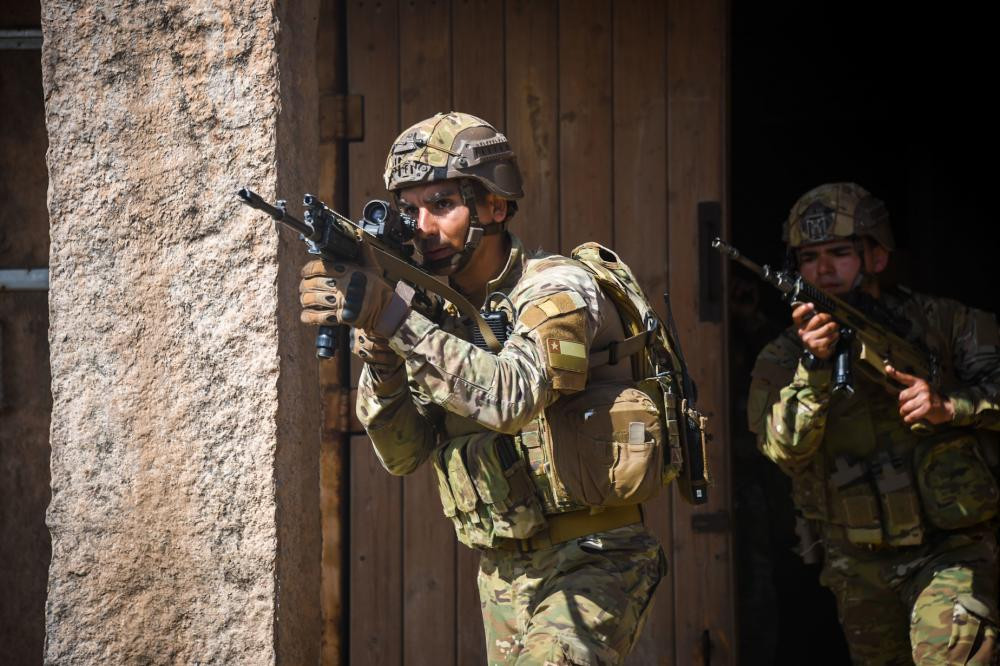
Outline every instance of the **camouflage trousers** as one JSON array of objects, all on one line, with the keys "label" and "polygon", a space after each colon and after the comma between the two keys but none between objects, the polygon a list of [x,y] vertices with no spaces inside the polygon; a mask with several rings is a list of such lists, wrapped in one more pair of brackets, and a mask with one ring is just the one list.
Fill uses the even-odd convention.
[{"label": "camouflage trousers", "polygon": [[666,560],[657,540],[641,525],[632,525],[571,540],[553,547],[524,553],[500,549],[486,551],[481,557],[478,584],[486,636],[487,659],[489,664],[602,666],[621,663],[633,646],[649,613],[654,590],[666,571]]},{"label": "camouflage trousers", "polygon": [[941,535],[933,542],[919,546],[871,552],[854,547],[841,537],[836,526],[825,525],[823,531],[826,559],[820,580],[836,597],[839,616],[854,664],[891,665],[995,664],[997,659],[998,623],[997,606],[998,584],[997,541],[991,530],[979,530]]}]

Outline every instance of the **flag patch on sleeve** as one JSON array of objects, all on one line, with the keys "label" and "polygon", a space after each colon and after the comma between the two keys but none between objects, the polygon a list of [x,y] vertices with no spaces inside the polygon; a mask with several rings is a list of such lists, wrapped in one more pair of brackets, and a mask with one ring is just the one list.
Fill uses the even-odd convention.
[{"label": "flag patch on sleeve", "polygon": [[547,338],[545,342],[548,358],[548,363],[551,368],[583,373],[587,371],[588,365],[587,351],[585,346],[579,342]]}]

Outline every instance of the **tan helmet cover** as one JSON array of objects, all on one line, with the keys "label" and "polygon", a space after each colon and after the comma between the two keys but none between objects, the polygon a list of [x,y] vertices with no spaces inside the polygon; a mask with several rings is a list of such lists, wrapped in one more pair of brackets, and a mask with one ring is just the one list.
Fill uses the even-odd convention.
[{"label": "tan helmet cover", "polygon": [[417,123],[403,132],[393,143],[386,162],[384,177],[386,188],[393,191],[419,184],[449,179],[470,178],[479,182],[490,192],[507,199],[520,199],[523,195],[522,180],[515,156],[506,137],[486,121],[468,114],[453,111],[446,114],[441,113]]},{"label": "tan helmet cover", "polygon": [[869,236],[888,250],[895,249],[887,210],[883,202],[855,183],[831,183],[819,186],[806,193],[795,202],[784,225],[783,240],[792,248],[856,236]]}]

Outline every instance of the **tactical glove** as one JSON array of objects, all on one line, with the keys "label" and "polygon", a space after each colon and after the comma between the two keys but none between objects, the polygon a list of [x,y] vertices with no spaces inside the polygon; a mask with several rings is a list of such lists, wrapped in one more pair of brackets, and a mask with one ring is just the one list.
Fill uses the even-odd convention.
[{"label": "tactical glove", "polygon": [[409,303],[394,292],[392,287],[377,272],[367,268],[316,259],[307,263],[301,271],[300,302],[302,306],[301,321],[308,324],[317,325],[345,324],[355,328],[365,329],[386,338],[392,335],[409,312]]},{"label": "tactical glove", "polygon": [[362,329],[353,329],[352,334],[352,352],[365,363],[377,370],[380,377],[387,377],[394,373],[403,363],[403,359],[399,356],[389,347],[387,339]]}]

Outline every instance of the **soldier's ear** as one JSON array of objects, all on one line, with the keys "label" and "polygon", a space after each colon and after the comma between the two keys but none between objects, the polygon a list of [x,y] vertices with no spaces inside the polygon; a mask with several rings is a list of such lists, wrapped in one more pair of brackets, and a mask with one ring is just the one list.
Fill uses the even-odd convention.
[{"label": "soldier's ear", "polygon": [[887,267],[889,259],[889,251],[880,244],[874,242],[871,246],[871,259],[872,265],[870,271],[871,272],[876,274],[882,272]]},{"label": "soldier's ear", "polygon": [[491,193],[487,195],[487,205],[490,212],[490,221],[499,223],[506,219],[507,213],[507,200],[494,194]]}]

